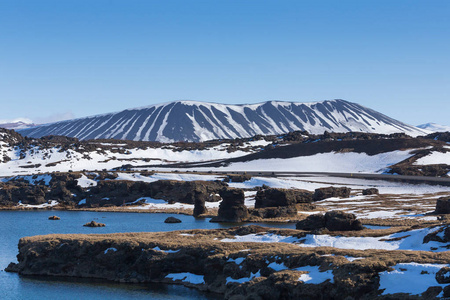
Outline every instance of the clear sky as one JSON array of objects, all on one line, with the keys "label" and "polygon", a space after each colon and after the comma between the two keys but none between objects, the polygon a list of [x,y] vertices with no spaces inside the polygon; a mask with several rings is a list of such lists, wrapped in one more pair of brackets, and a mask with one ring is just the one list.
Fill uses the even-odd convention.
[{"label": "clear sky", "polygon": [[446,0],[338,0],[283,1],[245,0],[157,0],[28,0],[0,0],[0,120],[24,117],[39,123],[72,117],[80,117],[177,100],[194,100],[227,103],[251,103],[273,100],[308,102],[340,98],[367,106],[399,120],[415,125],[430,122],[450,125],[450,1]]}]

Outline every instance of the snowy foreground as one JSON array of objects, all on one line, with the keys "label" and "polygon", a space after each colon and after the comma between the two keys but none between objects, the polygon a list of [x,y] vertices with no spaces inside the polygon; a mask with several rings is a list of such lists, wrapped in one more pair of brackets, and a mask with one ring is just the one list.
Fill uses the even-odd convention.
[{"label": "snowy foreground", "polygon": [[[298,266],[277,252],[279,247],[314,253],[316,249],[333,249],[330,253],[317,255],[322,259],[329,258],[347,266],[374,263],[367,261],[385,250],[387,257],[396,257],[397,253],[412,253],[412,259],[389,262],[389,266],[378,273],[380,295],[403,293],[420,296],[430,287],[441,287],[438,297],[443,297],[445,284],[436,281],[437,275],[443,267],[450,267],[450,261],[439,258],[447,252],[449,243],[446,231],[448,219],[433,214],[438,197],[450,197],[450,187],[424,184],[409,184],[398,182],[307,175],[309,176],[277,177],[254,176],[243,182],[229,182],[228,186],[245,190],[245,206],[254,209],[256,190],[262,186],[285,189],[301,189],[311,191],[328,186],[352,188],[349,198],[329,198],[314,202],[314,208],[302,207],[294,220],[299,220],[314,214],[323,214],[329,211],[341,211],[354,214],[366,228],[360,232],[342,233],[293,231],[287,234],[273,231],[216,236],[211,240],[225,247],[246,247],[238,251],[238,255],[227,257],[227,264],[234,264],[236,272],[223,278],[224,286],[254,284],[268,276],[267,269],[277,272],[290,271],[298,282],[317,285],[336,282],[337,267],[332,270],[314,263]],[[119,180],[150,183],[160,180],[193,181],[222,181],[227,176],[208,172],[266,171],[271,172],[285,171],[363,173],[383,173],[389,171],[391,167],[413,157],[419,149],[389,151],[374,155],[352,152],[332,152],[286,158],[255,159],[246,161],[237,161],[212,167],[205,167],[210,161],[219,162],[259,152],[265,147],[271,146],[271,141],[247,141],[232,151],[226,151],[231,145],[226,143],[195,150],[180,148],[171,145],[158,148],[122,148],[120,143],[95,143],[94,150],[49,148],[32,145],[24,151],[0,141],[0,158],[8,156],[9,160],[0,161],[0,182],[6,184],[10,181],[22,181],[32,185],[43,185],[45,189],[51,189],[52,172],[82,172],[75,183],[86,192],[100,184],[100,173],[114,172],[115,178],[102,180]],[[194,209],[194,205],[175,202],[170,204],[165,200],[142,197],[113,209],[121,211],[157,212],[164,211],[174,211],[186,213]],[[193,286],[204,286],[208,284],[207,274],[186,269],[170,271],[160,281],[187,284]],[[427,165],[450,164],[450,154],[444,151],[433,151],[429,151],[411,164],[420,168]],[[257,266],[245,269],[246,265],[252,263],[255,246],[264,249],[273,249],[273,260],[265,259]],[[151,251],[163,257],[167,255],[181,255],[183,251],[175,243],[165,248],[158,244],[151,245]],[[44,204],[34,205],[18,202],[17,209],[52,209],[61,204],[59,199],[53,199]],[[120,246],[106,245],[99,254],[112,256],[121,253]],[[213,216],[220,206],[220,202],[206,202],[206,207]],[[379,189],[379,194],[363,195],[362,191],[368,188]],[[192,239],[198,237],[198,233],[182,233],[181,237]],[[78,209],[86,204],[85,195],[77,199]],[[113,200],[102,198],[109,203]]]},{"label": "snowy foreground", "polygon": [[[247,189],[245,205],[250,208],[254,208],[256,191],[251,190],[264,185],[275,188],[312,190],[328,186],[342,187],[346,186],[351,188],[352,192],[349,198],[329,198],[315,202],[316,210],[299,211],[299,216],[306,216],[327,211],[338,210],[354,213],[367,228],[361,232],[348,235],[325,233],[308,233],[302,236],[289,235],[271,232],[262,232],[214,238],[215,243],[249,245],[255,244],[280,245],[290,245],[303,249],[334,249],[342,251],[340,255],[334,254],[323,255],[338,258],[343,256],[348,265],[366,263],[364,253],[351,254],[355,251],[405,251],[438,254],[447,252],[448,242],[432,240],[425,243],[426,237],[433,234],[444,240],[445,223],[439,223],[436,216],[429,213],[434,211],[437,198],[450,195],[450,187],[421,184],[417,185],[377,180],[369,180],[350,178],[336,178],[321,176],[276,178],[256,176],[242,183],[228,183],[231,187]],[[438,298],[444,295],[443,288],[447,285],[436,281],[436,274],[445,267],[450,267],[449,263],[415,260],[393,264],[389,270],[378,272],[380,296],[401,293],[420,296],[430,287],[441,287]],[[290,267],[283,259],[279,258],[273,261],[268,260],[263,269],[252,269],[243,275],[230,275],[225,278],[225,286],[236,284],[246,285],[263,278],[267,268],[275,272],[298,272],[298,282],[317,285],[335,283],[335,271],[312,264],[298,267]],[[224,179],[224,175],[206,174],[160,172],[147,174],[124,172],[117,172],[117,180],[152,182],[159,180],[168,180],[187,181],[200,180],[211,181]],[[159,211],[181,209],[193,209],[194,205],[179,203],[169,204],[164,200],[145,197],[136,200],[141,204],[123,206],[122,210]],[[208,285],[204,274],[185,270],[181,272],[171,272],[164,276],[165,281],[174,282],[196,287]],[[229,263],[234,263],[241,269],[252,257],[253,245],[241,251],[239,257],[228,258]],[[94,172],[87,172],[76,181],[81,188],[89,188],[97,185]],[[31,184],[43,183],[49,185],[51,179],[50,175],[22,176],[21,178]],[[180,253],[180,248],[175,246],[163,248],[159,245],[152,247],[153,251],[160,252],[164,255],[174,255]],[[18,204],[26,208],[45,208],[58,205],[57,200],[37,206]],[[367,188],[377,188],[381,194],[364,196],[361,191]],[[120,252],[118,247],[109,246],[103,252],[104,256]],[[419,225],[428,221],[430,225],[415,230],[402,223]],[[207,209],[218,209],[220,202],[206,202]],[[196,237],[195,233],[180,234],[190,238]],[[3,182],[18,178],[16,177],[3,177]],[[272,252],[275,257],[278,252]]]}]

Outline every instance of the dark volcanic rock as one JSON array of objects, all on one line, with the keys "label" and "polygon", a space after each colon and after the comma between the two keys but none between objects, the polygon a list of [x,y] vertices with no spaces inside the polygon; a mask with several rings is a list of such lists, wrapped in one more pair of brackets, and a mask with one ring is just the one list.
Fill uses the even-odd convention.
[{"label": "dark volcanic rock", "polygon": [[341,211],[332,211],[325,214],[326,225],[325,226],[328,230],[333,231],[343,231],[360,230],[364,229],[361,222],[357,220],[355,215],[350,213],[346,213]]},{"label": "dark volcanic rock", "polygon": [[437,272],[435,278],[436,276],[436,281],[440,284],[446,284],[450,283],[450,268],[448,267],[443,267]]},{"label": "dark volcanic rock", "polygon": [[48,175],[52,177],[49,182],[43,180],[30,183],[19,176],[4,183],[0,181],[0,205],[7,206],[14,206],[20,201],[24,204],[36,205],[45,203],[51,200],[56,200],[65,207],[75,207],[81,200],[85,199],[83,206],[88,207],[118,206],[134,204],[139,205],[139,198],[148,197],[165,200],[171,203],[178,202],[192,204],[197,203],[196,214],[202,214],[206,212],[205,202],[216,202],[222,200],[218,194],[227,184],[220,181],[179,181],[163,180],[149,183],[140,181],[116,180],[105,180],[117,178],[116,174],[109,172],[100,172],[98,176],[87,174],[97,181],[97,185],[82,189],[78,184],[78,180],[83,173],[53,173]]},{"label": "dark volcanic rock", "polygon": [[333,197],[348,198],[350,195],[351,188],[343,187],[338,188],[334,187],[327,187],[325,188],[320,188],[315,190],[314,195],[313,197],[314,201],[318,201]]},{"label": "dark volcanic rock", "polygon": [[117,173],[110,172],[100,171],[96,177],[92,179],[99,180],[107,180],[105,179],[113,180],[117,178],[118,177]]},{"label": "dark volcanic rock", "polygon": [[[51,197],[54,199],[58,199],[64,201],[69,201],[73,199],[73,194],[67,187],[67,186],[66,182],[62,181],[54,181],[50,190],[49,195]],[[81,189],[76,189],[80,191],[79,193],[81,193]]]},{"label": "dark volcanic rock", "polygon": [[326,225],[325,215],[321,214],[313,214],[304,219],[296,223],[296,229],[301,230],[306,230],[308,231],[313,230],[317,230],[325,227]]},{"label": "dark volcanic rock", "polygon": [[71,189],[81,189],[78,185],[77,179],[81,178],[81,174],[79,173],[52,173],[51,176],[50,185],[56,184],[61,182],[62,183],[63,183],[66,188]]},{"label": "dark volcanic rock", "polygon": [[255,198],[255,208],[273,207],[286,206],[293,206],[297,203],[308,203],[312,202],[313,193],[305,190],[285,189],[270,188],[258,191]]},{"label": "dark volcanic rock", "polygon": [[37,185],[32,185],[22,181],[18,182],[0,183],[0,204],[5,205],[17,204],[20,200],[23,204],[27,204],[36,205],[46,203],[47,201],[45,198],[47,188],[45,186]]},{"label": "dark volcanic rock", "polygon": [[42,142],[49,142],[59,144],[70,144],[77,143],[79,142],[78,138],[70,137],[62,135],[47,135],[49,136],[45,136],[41,137]]},{"label": "dark volcanic rock", "polygon": [[86,205],[89,207],[97,207],[107,205],[113,205],[120,206],[134,201],[142,197],[151,197],[150,191],[150,183],[136,181],[116,180],[106,180],[104,181],[99,181],[96,187],[91,187],[85,196],[86,200]]},{"label": "dark volcanic rock", "polygon": [[363,195],[372,195],[379,194],[379,190],[376,188],[367,188],[369,189],[364,189],[362,192]]},{"label": "dark volcanic rock", "polygon": [[[25,137],[13,130],[6,129],[4,128],[0,128],[0,142],[3,142],[10,146],[15,146],[21,144],[25,144],[32,139]],[[4,162],[9,161],[9,159],[5,161],[2,162]]]},{"label": "dark volcanic rock", "polygon": [[212,193],[207,197],[206,201],[209,202],[218,202],[222,200],[222,199],[218,193]]},{"label": "dark volcanic rock", "polygon": [[450,166],[445,164],[426,165],[422,165],[418,166],[405,163],[401,163],[392,167],[389,173],[394,174],[414,176],[418,176],[441,177],[449,177],[447,175],[450,171]]},{"label": "dark volcanic rock", "polygon": [[223,181],[228,182],[232,182],[241,183],[249,180],[253,177],[251,175],[243,174],[229,174],[225,180]]},{"label": "dark volcanic rock", "polygon": [[450,298],[450,285],[448,285],[444,287],[443,291],[443,295],[444,299],[449,298]]},{"label": "dark volcanic rock", "polygon": [[173,217],[169,217],[165,219],[164,223],[181,223],[182,221],[180,219]]},{"label": "dark volcanic rock", "polygon": [[253,216],[263,218],[282,218],[295,217],[297,214],[297,209],[293,206],[287,206],[283,207],[271,207],[252,209],[250,210],[250,214]]},{"label": "dark volcanic rock", "polygon": [[[121,205],[133,202],[142,197],[150,197],[156,199],[162,199],[172,203],[178,202],[190,204],[195,204],[197,200],[197,209],[199,214],[206,212],[202,210],[202,204],[206,201],[218,201],[214,195],[224,188],[227,184],[222,182],[206,181],[187,181],[161,180],[149,183],[147,182],[118,180],[106,180],[98,182],[97,186],[90,188],[90,191],[85,195],[87,205],[91,207],[109,205]],[[106,202],[105,198],[109,198]]]},{"label": "dark volcanic rock", "polygon": [[60,217],[59,217],[55,215],[53,216],[51,216],[47,219],[52,220],[60,220]]},{"label": "dark volcanic rock", "polygon": [[423,243],[427,243],[431,241],[434,241],[442,243],[450,243],[450,226],[445,226],[441,228],[432,232],[431,232],[424,237],[423,242]]},{"label": "dark volcanic rock", "polygon": [[332,211],[328,212],[324,215],[317,214],[309,216],[305,220],[299,221],[296,225],[296,229],[303,230],[318,230],[324,228],[328,229],[330,231],[349,231],[360,230],[364,229],[361,222],[357,220],[354,214],[347,213],[339,211]]},{"label": "dark volcanic rock", "polygon": [[194,205],[193,215],[194,217],[198,217],[198,216],[206,213],[207,211],[207,209],[205,203],[205,197],[202,197],[198,195],[195,196]]},{"label": "dark volcanic rock", "polygon": [[164,180],[159,180],[150,184],[150,197],[157,199],[163,199],[169,202],[179,202],[189,204],[195,204],[195,199],[202,198],[208,202],[211,198],[211,194],[215,194],[228,185],[226,183],[219,181],[186,181]]},{"label": "dark volcanic rock", "polygon": [[[19,244],[18,263],[9,265],[6,271],[17,272],[22,275],[95,278],[124,283],[155,283],[182,284],[202,290],[220,293],[222,298],[231,300],[244,299],[306,299],[317,300],[332,299],[336,300],[373,299],[436,299],[442,288],[431,285],[422,295],[394,294],[382,295],[383,291],[380,281],[380,273],[391,270],[391,267],[400,263],[416,262],[421,263],[441,263],[447,261],[448,257],[445,253],[426,253],[421,251],[385,250],[348,250],[320,247],[316,249],[305,247],[299,247],[290,243],[253,243],[251,246],[245,243],[228,243],[220,242],[221,238],[271,232],[278,234],[286,231],[256,226],[245,226],[226,229],[164,232],[128,233],[83,235],[53,235],[28,237],[20,239]],[[188,273],[197,275],[203,280],[197,284],[186,281],[168,279],[167,274]],[[306,274],[314,276],[310,269],[317,270],[327,277],[315,284],[299,278]],[[438,272],[440,277],[433,285],[447,281],[447,270]],[[344,260],[344,255],[366,257],[355,263]],[[444,296],[450,292],[447,286],[444,290]],[[304,237],[306,233],[297,233]]]},{"label": "dark volcanic rock", "polygon": [[450,197],[442,197],[438,199],[437,198],[435,213],[438,214],[450,214]]},{"label": "dark volcanic rock", "polygon": [[82,194],[82,187],[78,186],[76,179],[82,176],[80,174],[64,173],[53,173],[46,175],[51,177],[51,181],[47,182],[43,179],[37,181],[38,176],[36,175],[32,176],[33,183],[30,183],[20,176],[14,178],[5,183],[0,183],[0,204],[5,205],[16,205],[20,201],[25,204],[30,204],[34,205],[46,203],[50,200],[56,200],[61,203],[67,204],[67,202],[74,203],[75,194]]},{"label": "dark volcanic rock", "polygon": [[85,224],[82,226],[89,227],[105,227],[105,224],[103,223],[99,223],[95,221],[91,221],[91,222]]},{"label": "dark volcanic rock", "polygon": [[240,222],[244,221],[248,219],[248,210],[244,203],[245,199],[244,191],[241,189],[229,188],[221,190],[220,194],[223,200],[220,204],[218,212],[218,216],[211,219],[211,222]]}]

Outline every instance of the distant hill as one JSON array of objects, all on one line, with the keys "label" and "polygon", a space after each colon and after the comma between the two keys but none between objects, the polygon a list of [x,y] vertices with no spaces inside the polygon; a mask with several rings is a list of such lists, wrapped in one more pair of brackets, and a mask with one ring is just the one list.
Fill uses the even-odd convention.
[{"label": "distant hill", "polygon": [[0,128],[11,129],[17,130],[21,129],[30,128],[36,126],[36,124],[27,122],[26,121],[18,120],[19,121],[4,122],[0,122]]},{"label": "distant hill", "polygon": [[78,138],[82,140],[91,139],[119,139],[124,140],[169,142],[180,141],[202,141],[214,139],[241,138],[257,135],[269,135],[280,134],[300,130],[305,130],[314,134],[320,134],[325,131],[332,132],[362,132],[387,134],[401,132],[414,136],[426,134],[427,132],[396,120],[361,105],[343,100],[332,100],[312,103],[306,103],[271,101],[256,104],[236,105],[231,105],[190,101],[179,101],[140,108],[129,109],[119,112],[57,122],[21,130],[21,134],[31,137],[40,137],[48,135],[61,135]]},{"label": "distant hill", "polygon": [[428,131],[435,132],[450,132],[450,126],[442,125],[434,123],[425,123],[427,124],[418,125],[417,127]]}]

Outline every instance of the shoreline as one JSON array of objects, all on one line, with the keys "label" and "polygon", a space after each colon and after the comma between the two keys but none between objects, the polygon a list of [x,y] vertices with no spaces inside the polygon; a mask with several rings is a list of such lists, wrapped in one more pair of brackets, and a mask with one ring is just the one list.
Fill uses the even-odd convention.
[{"label": "shoreline", "polygon": [[[169,209],[127,209],[114,207],[92,208],[75,208],[47,207],[43,208],[17,207],[0,207],[0,211],[76,211],[99,212],[129,213],[143,213],[172,214],[176,214],[180,215],[193,216],[193,209],[185,209],[181,208]],[[293,218],[285,219],[278,218],[268,219],[259,219],[255,218],[251,220],[243,222],[231,222],[236,224],[257,223],[271,223],[275,224],[280,223],[284,224],[291,223],[295,223],[304,218],[303,217],[294,219]],[[200,219],[211,218],[217,216],[217,209],[211,209],[214,213],[209,213],[201,215],[196,218]]]},{"label": "shoreline", "polygon": [[[22,207],[14,206],[16,207],[0,207],[0,211],[65,211],[72,211],[101,212],[124,213],[171,214],[191,216],[193,217],[193,209],[176,208],[172,209],[127,209],[119,207],[84,208],[45,207],[44,208]],[[432,220],[406,219],[373,218],[369,219],[359,218],[363,225],[376,226],[403,227],[408,226],[424,227],[429,226],[436,226],[444,224],[450,224],[450,217],[439,220],[437,214],[429,214],[429,216],[436,217],[436,220]],[[232,223],[244,225],[254,223],[281,224],[297,223],[311,214],[311,211],[304,215],[301,211],[297,217],[285,218],[269,218],[265,219],[256,217],[247,221],[241,222],[230,222]],[[200,219],[211,218],[217,216],[217,209],[213,208],[211,213],[203,214],[196,218]],[[320,210],[312,212],[315,214],[323,213],[325,211]]]}]

